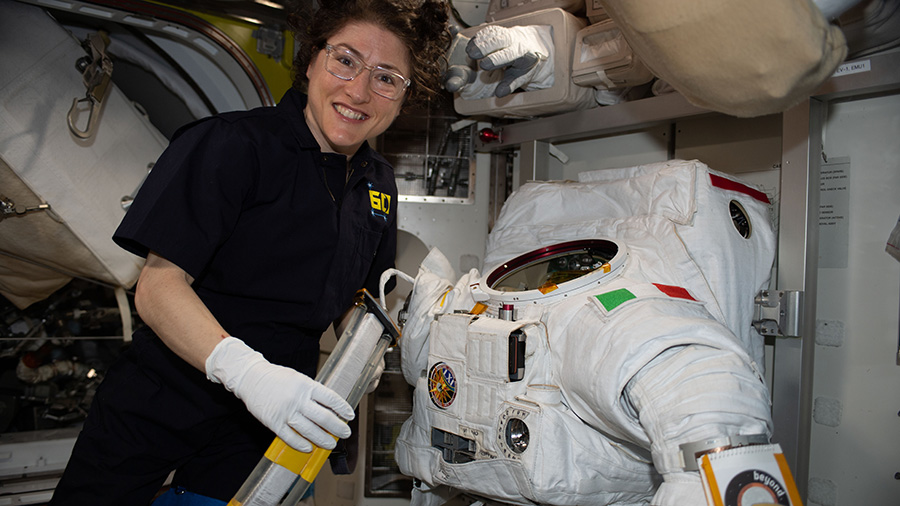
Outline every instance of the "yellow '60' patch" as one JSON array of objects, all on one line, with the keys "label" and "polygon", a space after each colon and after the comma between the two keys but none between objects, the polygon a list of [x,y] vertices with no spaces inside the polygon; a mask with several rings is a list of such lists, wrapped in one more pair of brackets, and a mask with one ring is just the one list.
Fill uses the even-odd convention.
[{"label": "yellow '60' patch", "polygon": [[374,214],[380,214],[383,218],[390,213],[391,201],[391,195],[373,190],[369,190],[370,202]]}]

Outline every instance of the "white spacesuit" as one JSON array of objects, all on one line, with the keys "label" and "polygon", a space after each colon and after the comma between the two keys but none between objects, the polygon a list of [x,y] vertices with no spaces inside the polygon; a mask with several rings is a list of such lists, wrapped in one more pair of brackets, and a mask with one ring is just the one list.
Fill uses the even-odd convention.
[{"label": "white spacesuit", "polygon": [[454,493],[465,492],[478,498],[512,504],[702,506],[706,504],[694,453],[682,451],[681,445],[716,440],[718,447],[768,441],[772,428],[768,390],[761,375],[762,339],[751,327],[754,294],[767,286],[774,255],[774,240],[766,194],[692,160],[584,173],[580,182],[528,183],[509,198],[489,238],[484,276],[474,269],[452,284],[450,263],[435,249],[424,261],[416,279],[400,344],[404,377],[416,387],[413,414],[403,425],[395,450],[401,471],[420,480],[413,504],[441,504]]}]

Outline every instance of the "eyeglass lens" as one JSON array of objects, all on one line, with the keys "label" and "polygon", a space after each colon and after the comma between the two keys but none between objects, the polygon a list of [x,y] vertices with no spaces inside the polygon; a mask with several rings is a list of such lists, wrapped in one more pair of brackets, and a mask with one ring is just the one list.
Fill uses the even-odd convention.
[{"label": "eyeglass lens", "polygon": [[397,72],[377,66],[373,67],[367,65],[349,50],[339,47],[329,46],[325,49],[327,54],[326,65],[326,70],[337,77],[344,80],[354,80],[362,71],[367,69],[371,71],[370,87],[376,93],[390,99],[396,99],[402,94],[406,87],[407,82],[405,78]]}]

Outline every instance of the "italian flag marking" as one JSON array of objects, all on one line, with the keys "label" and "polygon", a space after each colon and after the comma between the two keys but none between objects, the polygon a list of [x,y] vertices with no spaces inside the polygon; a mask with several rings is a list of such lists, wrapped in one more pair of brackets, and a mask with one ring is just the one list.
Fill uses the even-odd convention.
[{"label": "italian flag marking", "polygon": [[658,297],[662,294],[672,298],[678,298],[693,301],[697,300],[684,288],[676,286],[654,283],[650,284],[640,285],[626,289],[624,288],[610,291],[595,296],[597,299],[607,311],[611,311],[622,304],[630,300],[640,297]]}]

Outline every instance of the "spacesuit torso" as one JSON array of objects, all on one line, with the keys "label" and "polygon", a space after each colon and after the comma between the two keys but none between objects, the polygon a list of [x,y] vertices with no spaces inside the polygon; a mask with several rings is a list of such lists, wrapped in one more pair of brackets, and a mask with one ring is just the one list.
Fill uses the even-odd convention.
[{"label": "spacesuit torso", "polygon": [[398,443],[397,458],[402,470],[425,481],[471,491],[493,499],[516,504],[548,503],[559,504],[646,504],[660,478],[652,466],[649,452],[621,437],[611,437],[587,425],[565,402],[559,378],[566,374],[547,334],[560,335],[554,327],[573,315],[587,310],[587,319],[601,316],[591,302],[591,295],[583,293],[546,307],[534,305],[523,309],[531,318],[509,321],[485,314],[458,313],[440,314],[432,325],[426,373],[417,379],[414,416],[404,425]]},{"label": "spacesuit torso", "polygon": [[[404,375],[416,387],[413,415],[403,426],[395,448],[400,471],[420,479],[423,485],[414,491],[414,504],[441,504],[453,489],[493,501],[515,504],[703,506],[705,501],[697,472],[687,472],[680,445],[708,438],[771,433],[768,392],[757,364],[763,343],[750,333],[749,308],[737,308],[769,278],[762,268],[737,271],[724,256],[754,267],[771,265],[772,230],[760,219],[759,195],[696,162],[668,162],[657,166],[633,168],[605,181],[579,184],[549,183],[524,188],[510,198],[490,238],[486,263],[497,266],[482,276],[474,269],[453,285],[449,281],[449,263],[434,249],[423,264],[416,282],[401,343]],[[691,241],[701,238],[692,227],[712,223],[727,224],[730,241],[708,246],[710,256],[721,260],[705,266]],[[538,214],[531,211],[552,202],[570,202],[582,194],[589,209],[574,204]],[[744,209],[743,219],[716,220],[709,216],[729,209],[729,202]],[[744,217],[754,222],[754,234],[740,231]],[[607,197],[599,202],[587,189],[600,191]],[[666,248],[681,242],[681,249]]]},{"label": "spacesuit torso", "polygon": [[[640,283],[625,279],[617,280],[545,306],[524,308],[534,319],[509,321],[488,315],[453,313],[439,315],[431,327],[426,373],[417,379],[413,416],[404,425],[398,442],[397,459],[403,472],[433,484],[441,484],[503,502],[516,504],[603,505],[647,505],[662,479],[651,460],[650,443],[632,408],[621,402],[628,381],[640,366],[667,349],[702,342],[705,346],[726,347],[750,363],[738,340],[708,314],[703,304],[678,287]],[[524,360],[513,370],[519,352]],[[675,466],[680,454],[669,454]]]}]

